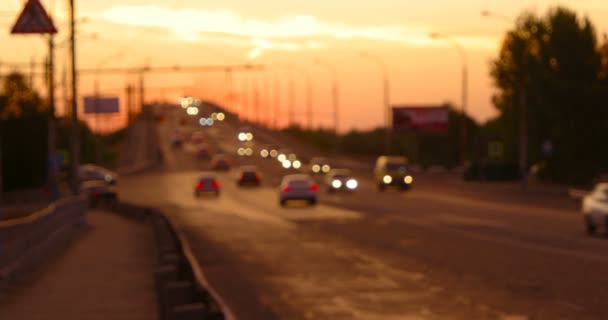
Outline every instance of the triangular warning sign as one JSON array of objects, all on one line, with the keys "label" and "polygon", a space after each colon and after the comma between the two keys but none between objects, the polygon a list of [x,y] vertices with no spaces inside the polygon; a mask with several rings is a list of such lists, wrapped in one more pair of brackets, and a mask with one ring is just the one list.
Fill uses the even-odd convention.
[{"label": "triangular warning sign", "polygon": [[12,29],[10,34],[52,33],[56,33],[57,31],[51,19],[43,7],[39,0],[28,0],[24,8]]}]

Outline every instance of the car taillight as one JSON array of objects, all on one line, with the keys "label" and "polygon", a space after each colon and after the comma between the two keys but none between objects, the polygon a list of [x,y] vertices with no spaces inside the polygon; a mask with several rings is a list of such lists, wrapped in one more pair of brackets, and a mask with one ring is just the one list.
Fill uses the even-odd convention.
[{"label": "car taillight", "polygon": [[319,187],[315,184],[312,184],[310,188],[311,188],[311,191],[316,192],[317,192],[318,188]]},{"label": "car taillight", "polygon": [[215,181],[212,182],[212,187],[216,189],[218,189],[220,187],[219,182]]},{"label": "car taillight", "polygon": [[256,173],[254,176],[256,181],[259,181],[260,179],[260,175]]},{"label": "car taillight", "polygon": [[290,192],[290,190],[289,186],[285,186],[282,190],[285,194],[286,193]]},{"label": "car taillight", "polygon": [[198,183],[196,187],[198,188],[196,189],[201,189],[205,187],[205,183],[201,181],[199,182]]}]

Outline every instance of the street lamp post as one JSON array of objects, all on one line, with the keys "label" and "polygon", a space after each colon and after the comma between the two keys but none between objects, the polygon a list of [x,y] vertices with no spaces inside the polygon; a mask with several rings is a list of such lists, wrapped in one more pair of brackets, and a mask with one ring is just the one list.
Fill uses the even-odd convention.
[{"label": "street lamp post", "polygon": [[75,0],[69,0],[70,35],[70,47],[71,69],[71,75],[72,79],[71,88],[71,107],[72,113],[71,118],[72,128],[71,151],[72,190],[75,195],[79,195],[79,187],[80,183],[79,178],[78,171],[80,163],[80,133],[78,121],[77,98],[78,100],[77,89],[76,50],[75,32],[76,34],[75,25]]},{"label": "street lamp post", "polygon": [[55,73],[54,36],[52,33],[48,38],[48,48],[49,52],[48,63],[48,91],[49,108],[48,131],[48,146],[49,164],[48,181],[52,199],[55,200],[59,198],[60,194],[58,180],[58,167],[56,149],[56,126],[55,103]]},{"label": "street lamp post", "polygon": [[460,136],[461,158],[461,164],[464,164],[466,160],[467,140],[467,110],[468,88],[468,61],[466,52],[460,43],[450,37],[437,33],[431,33],[430,37],[434,39],[444,39],[455,48],[456,48],[461,58],[461,106],[461,121]]},{"label": "street lamp post", "polygon": [[382,73],[383,93],[383,102],[384,106],[386,132],[385,137],[385,154],[389,155],[390,150],[392,130],[390,103],[390,88],[388,68],[382,59],[378,56],[373,55],[367,52],[360,52],[361,57],[368,59],[378,64],[380,68]]},{"label": "street lamp post", "polygon": [[339,132],[339,85],[338,74],[335,66],[329,64],[316,58],[315,63],[323,67],[328,70],[331,74],[333,79],[332,80],[332,96],[333,112],[334,130],[334,134],[336,137],[336,149],[337,151],[338,142],[337,144],[338,139],[337,139]]}]

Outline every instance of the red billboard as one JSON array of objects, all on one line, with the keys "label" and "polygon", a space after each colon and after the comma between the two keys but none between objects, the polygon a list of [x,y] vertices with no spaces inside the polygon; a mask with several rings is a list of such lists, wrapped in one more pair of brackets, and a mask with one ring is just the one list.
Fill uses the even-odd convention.
[{"label": "red billboard", "polygon": [[420,131],[443,132],[447,131],[448,127],[448,107],[444,106],[394,106],[392,109],[393,129],[401,131]]}]

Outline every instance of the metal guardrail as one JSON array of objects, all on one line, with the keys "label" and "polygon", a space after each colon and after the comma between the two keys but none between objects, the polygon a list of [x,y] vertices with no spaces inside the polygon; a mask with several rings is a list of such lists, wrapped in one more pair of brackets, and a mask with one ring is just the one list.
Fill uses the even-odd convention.
[{"label": "metal guardrail", "polygon": [[168,216],[157,210],[117,201],[112,201],[107,203],[109,210],[129,218],[151,221],[154,227],[157,242],[158,262],[158,268],[155,274],[160,320],[183,320],[192,319],[215,320],[235,320],[236,318],[217,292],[213,289],[204,276],[199,264],[191,250],[187,240]]},{"label": "metal guardrail", "polygon": [[34,267],[43,259],[50,254],[59,246],[69,240],[78,228],[86,225],[86,215],[88,204],[86,197],[80,196],[58,200],[45,208],[25,217],[0,221],[0,283],[8,282],[23,272]]}]

